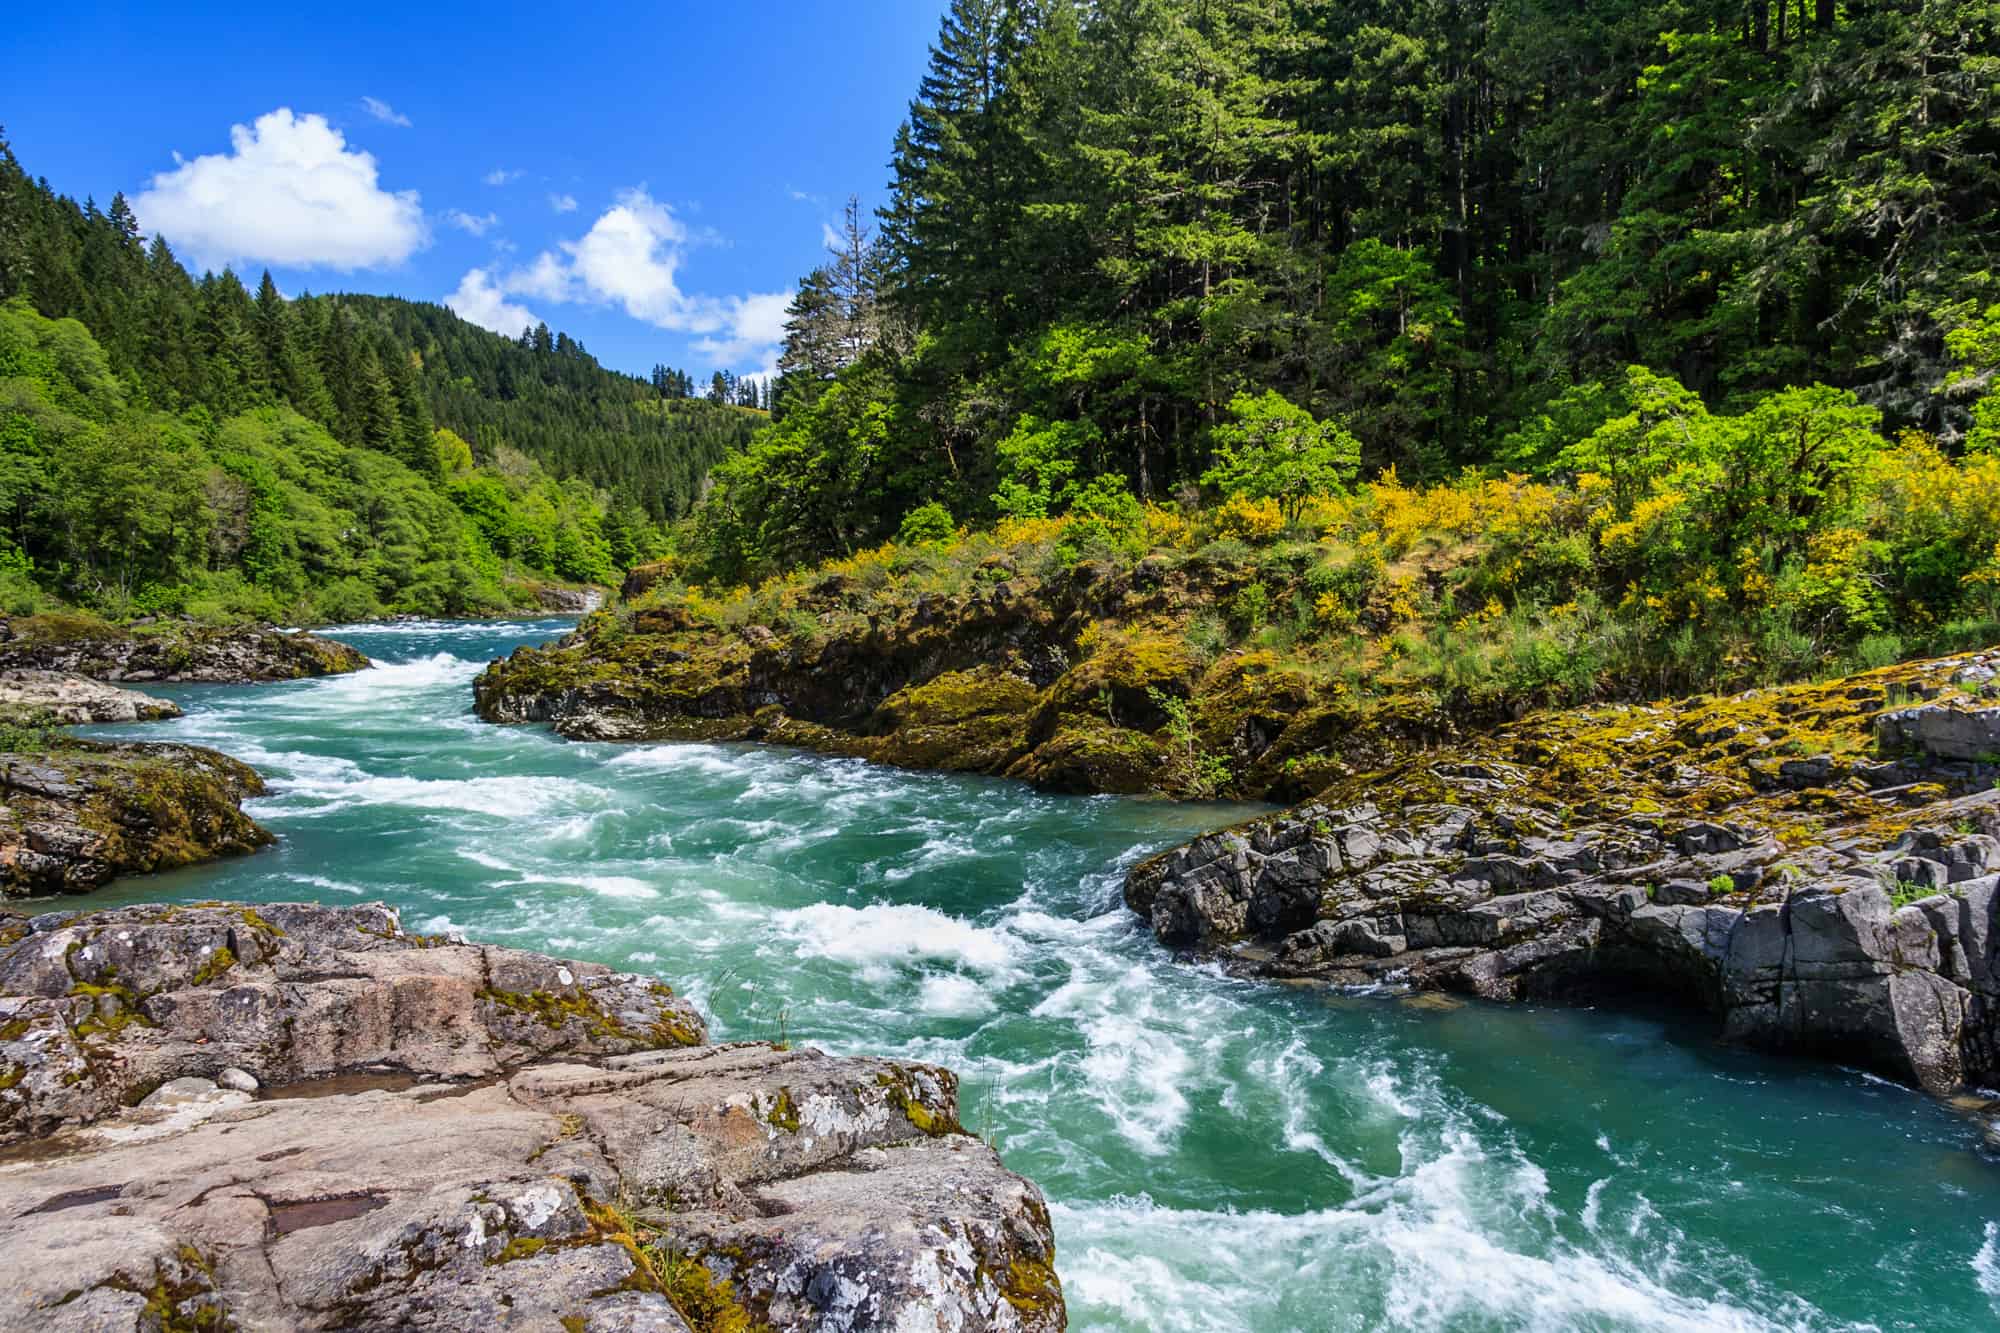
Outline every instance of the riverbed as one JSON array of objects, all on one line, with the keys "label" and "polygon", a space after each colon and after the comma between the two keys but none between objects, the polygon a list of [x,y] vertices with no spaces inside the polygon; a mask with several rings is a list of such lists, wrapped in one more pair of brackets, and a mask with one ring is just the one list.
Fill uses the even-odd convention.
[{"label": "riverbed", "polygon": [[1121,1330],[1966,1329],[2000,1326],[2000,1168],[1969,1121],[1915,1092],[1855,1071],[1733,1051],[1684,1018],[1661,1013],[1489,1006],[1428,995],[1327,993],[1246,982],[1172,958],[1118,902],[1122,873],[1143,855],[1246,813],[1240,808],[1045,795],[1006,781],[907,772],[753,746],[584,744],[474,719],[468,682],[487,659],[563,632],[563,621],[362,625],[329,632],[377,659],[373,671],[297,684],[159,689],[188,710],[182,720],[95,732],[201,742],[255,764],[272,788],[248,807],[281,841],[251,858],[126,882],[72,905],[211,899],[394,903],[409,926],[597,961],[666,979],[710,1013],[717,1038],[770,1039],[946,1063],[963,1077],[963,1119],[1049,1195],[1072,1328]]}]

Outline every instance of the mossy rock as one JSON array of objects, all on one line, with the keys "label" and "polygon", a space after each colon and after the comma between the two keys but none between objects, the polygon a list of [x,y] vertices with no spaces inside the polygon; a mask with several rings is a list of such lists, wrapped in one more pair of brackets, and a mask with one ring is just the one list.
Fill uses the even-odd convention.
[{"label": "mossy rock", "polygon": [[1140,794],[1159,790],[1166,767],[1167,751],[1156,737],[1099,719],[1085,716],[1061,719],[1052,736],[1007,767],[1006,776],[1024,779],[1046,790],[1080,794],[1093,793]]}]

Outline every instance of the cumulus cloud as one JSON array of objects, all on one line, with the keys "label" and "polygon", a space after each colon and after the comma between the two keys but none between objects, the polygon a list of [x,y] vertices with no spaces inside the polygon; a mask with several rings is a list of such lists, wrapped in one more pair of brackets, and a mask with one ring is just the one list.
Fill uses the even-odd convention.
[{"label": "cumulus cloud", "polygon": [[509,302],[486,268],[473,268],[466,273],[455,291],[444,298],[444,304],[463,318],[504,336],[517,337],[523,330],[541,322],[525,307]]},{"label": "cumulus cloud", "polygon": [[677,274],[691,237],[687,227],[667,206],[653,199],[643,188],[624,192],[579,239],[562,242],[556,251],[543,251],[529,264],[508,273],[499,286],[508,294],[561,302],[594,302],[619,305],[631,316],[669,331],[697,335],[696,347],[714,358],[717,365],[735,365],[753,359],[772,365],[783,336],[784,310],[791,298],[789,291],[718,297],[683,292]]},{"label": "cumulus cloud", "polygon": [[731,299],[727,333],[699,339],[694,345],[720,365],[734,366],[755,359],[765,375],[775,370],[778,347],[783,342],[786,311],[793,297],[790,292],[756,294]]},{"label": "cumulus cloud", "polygon": [[372,96],[363,96],[360,103],[368,113],[377,120],[397,127],[410,128],[413,122],[407,115],[398,112],[388,103]]},{"label": "cumulus cloud", "polygon": [[551,194],[548,199],[552,209],[559,214],[573,212],[579,207],[578,202],[573,195],[565,194]]},{"label": "cumulus cloud", "polygon": [[509,184],[525,175],[525,170],[515,169],[496,168],[485,175],[482,179],[485,184],[491,186],[503,186]]},{"label": "cumulus cloud", "polygon": [[484,236],[486,232],[499,224],[498,215],[491,212],[483,215],[473,215],[458,209],[451,209],[444,215],[445,219],[450,225],[465,231],[476,237]]},{"label": "cumulus cloud", "polygon": [[323,266],[343,271],[399,264],[429,240],[417,191],[382,189],[374,156],[348,145],[343,135],[318,114],[295,116],[289,108],[279,108],[246,125],[232,126],[230,153],[202,155],[157,175],[132,204],[145,230],[162,234],[205,265],[247,261],[295,267]]}]

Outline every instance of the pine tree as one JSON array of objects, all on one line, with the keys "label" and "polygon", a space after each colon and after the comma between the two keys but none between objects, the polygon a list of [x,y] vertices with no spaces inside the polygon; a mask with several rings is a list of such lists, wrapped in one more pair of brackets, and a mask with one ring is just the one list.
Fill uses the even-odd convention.
[{"label": "pine tree", "polygon": [[952,0],[930,54],[930,64],[892,149],[892,197],[882,216],[884,240],[896,256],[897,294],[924,326],[936,325],[978,307],[993,325],[994,341],[1004,340],[1014,275],[1007,260],[1008,238],[1018,218],[1019,156],[1013,127],[1004,104],[1009,62],[1021,43],[1025,23],[1013,0]]}]

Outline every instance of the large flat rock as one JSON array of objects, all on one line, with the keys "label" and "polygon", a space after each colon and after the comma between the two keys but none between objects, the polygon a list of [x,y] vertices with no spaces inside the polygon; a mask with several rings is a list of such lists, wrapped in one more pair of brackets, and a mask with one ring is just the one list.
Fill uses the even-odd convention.
[{"label": "large flat rock", "polygon": [[176,704],[132,690],[57,671],[18,668],[0,670],[0,714],[21,718],[42,717],[55,724],[120,723],[166,719],[180,716],[182,711]]},{"label": "large flat rock", "polygon": [[658,982],[579,962],[406,934],[386,907],[130,908],[35,923],[0,956],[0,1329],[154,1329],[167,1311],[188,1327],[510,1329],[862,1329],[1054,1330],[1065,1326],[1048,1216],[1039,1192],[958,1127],[955,1079],[946,1069],[762,1044],[706,1045],[700,1015]]}]

